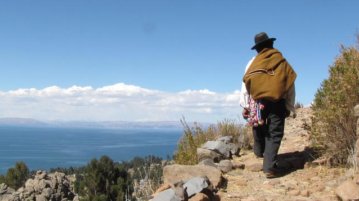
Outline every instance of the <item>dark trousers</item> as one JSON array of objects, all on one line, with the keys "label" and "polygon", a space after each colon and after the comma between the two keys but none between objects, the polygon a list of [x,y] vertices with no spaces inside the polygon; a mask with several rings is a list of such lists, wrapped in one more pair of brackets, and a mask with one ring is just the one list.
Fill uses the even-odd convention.
[{"label": "dark trousers", "polygon": [[281,100],[277,102],[273,102],[264,100],[261,100],[262,104],[264,104],[264,110],[262,110],[262,117],[265,121],[265,124],[257,127],[253,127],[254,145],[253,149],[256,156],[264,158],[263,163],[263,171],[267,172],[275,170],[278,151],[283,137],[284,132],[285,114],[286,114],[285,101]]}]

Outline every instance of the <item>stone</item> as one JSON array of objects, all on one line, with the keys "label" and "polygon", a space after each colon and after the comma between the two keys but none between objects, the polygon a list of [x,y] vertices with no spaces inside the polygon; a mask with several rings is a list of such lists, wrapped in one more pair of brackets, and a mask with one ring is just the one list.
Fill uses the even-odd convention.
[{"label": "stone", "polygon": [[358,185],[354,182],[351,180],[347,180],[338,187],[337,188],[335,191],[336,194],[341,200],[346,201],[359,200],[359,185]]},{"label": "stone", "polygon": [[322,192],[326,189],[325,188],[324,184],[318,184],[314,186],[310,189],[310,191],[311,193]]},{"label": "stone", "polygon": [[230,158],[231,157],[231,153],[232,147],[225,143],[221,141],[207,141],[201,148],[210,150],[215,151],[219,153],[226,158]]},{"label": "stone", "polygon": [[309,197],[310,196],[310,192],[307,190],[302,190],[300,193],[301,196],[305,197]]},{"label": "stone", "polygon": [[28,179],[25,183],[25,191],[31,194],[33,191],[34,193],[34,180],[32,179]]},{"label": "stone", "polygon": [[168,189],[166,190],[161,192],[151,200],[154,201],[181,201],[181,199],[177,196],[176,195],[174,190],[172,189]]},{"label": "stone", "polygon": [[194,177],[207,177],[211,183],[215,188],[219,187],[223,181],[222,175],[221,171],[214,167],[202,165],[193,165],[195,166],[187,165],[182,165],[174,164],[176,165],[171,165],[164,167],[163,171],[164,183],[175,183],[179,181],[186,181]]},{"label": "stone", "polygon": [[4,195],[0,195],[0,200],[3,201],[16,201],[19,200],[15,198],[14,195],[10,194],[2,194]]},{"label": "stone", "polygon": [[252,172],[258,172],[262,171],[263,167],[263,164],[259,162],[255,163],[252,163],[247,165],[246,168],[248,170]]},{"label": "stone", "polygon": [[359,184],[359,174],[358,172],[355,176],[354,174],[354,181],[358,186]]},{"label": "stone", "polygon": [[245,164],[241,162],[236,161],[232,161],[232,163],[233,167],[231,168],[236,169],[245,169]]},{"label": "stone", "polygon": [[240,178],[236,180],[232,183],[236,186],[247,186],[248,180],[243,178]]},{"label": "stone", "polygon": [[294,180],[288,180],[284,182],[283,181],[283,186],[287,187],[285,188],[289,190],[297,189],[298,187],[298,182]]},{"label": "stone", "polygon": [[328,159],[326,158],[319,158],[311,162],[311,166],[313,167],[326,165],[328,163]]},{"label": "stone", "polygon": [[231,161],[229,160],[223,160],[219,162],[218,167],[223,173],[227,173],[233,169],[233,165]]},{"label": "stone", "polygon": [[48,199],[51,197],[52,192],[53,192],[51,188],[46,188],[42,190],[42,195],[46,196],[44,197]]},{"label": "stone", "polygon": [[231,154],[237,156],[239,156],[240,150],[240,146],[241,145],[232,143],[230,144],[229,145],[231,150]]},{"label": "stone", "polygon": [[199,193],[189,199],[189,201],[211,201],[209,197],[205,194],[201,193]]},{"label": "stone", "polygon": [[33,187],[36,192],[40,192],[41,193],[43,189],[47,187],[47,184],[44,179],[40,179],[42,180],[34,180]]},{"label": "stone", "polygon": [[254,197],[250,196],[249,197],[241,199],[239,200],[244,201],[257,201],[259,200]]},{"label": "stone", "polygon": [[181,182],[178,182],[172,185],[171,187],[172,191],[173,189],[177,198],[178,197],[180,200],[184,200],[187,196],[188,197],[185,190],[184,186],[184,182],[183,181],[179,181]]},{"label": "stone", "polygon": [[36,195],[36,199],[34,200],[39,201],[46,201],[49,199],[45,199],[47,198],[43,195],[41,193],[40,195]]},{"label": "stone", "polygon": [[354,115],[355,117],[359,117],[359,104],[355,106],[354,109]]},{"label": "stone", "polygon": [[292,189],[294,190],[290,190],[287,194],[291,196],[296,196],[300,195],[300,191],[296,189]]},{"label": "stone", "polygon": [[212,150],[201,148],[197,148],[197,156],[199,161],[205,160],[206,159],[210,159],[214,161],[215,162],[219,162],[223,157],[218,153]]},{"label": "stone", "polygon": [[223,137],[219,137],[216,141],[220,141],[226,144],[232,143],[233,141],[233,137],[231,136],[221,136]]},{"label": "stone", "polygon": [[188,197],[191,197],[196,194],[203,191],[205,189],[209,187],[209,181],[207,177],[194,177],[186,182],[183,186],[184,189],[186,190]]},{"label": "stone", "polygon": [[165,183],[163,184],[157,189],[153,195],[154,196],[160,193],[161,192],[171,188],[171,185],[169,183]]},{"label": "stone", "polygon": [[0,185],[0,200],[3,201],[19,201],[19,197],[14,193],[15,191],[15,190],[7,186],[7,185],[3,183],[1,184]]},{"label": "stone", "polygon": [[4,183],[1,183],[0,186],[0,195],[3,194],[7,193],[8,186]]},{"label": "stone", "polygon": [[274,187],[275,186],[280,184],[282,182],[278,179],[272,179],[270,180],[265,180],[267,181],[263,182],[264,186],[266,184]]},{"label": "stone", "polygon": [[73,200],[74,201],[79,201],[79,197],[80,196],[76,195]]},{"label": "stone", "polygon": [[205,165],[217,168],[217,166],[212,159],[205,159],[201,161],[197,164],[201,165]]},{"label": "stone", "polygon": [[36,180],[38,180],[45,179],[47,175],[46,171],[39,170],[36,172],[35,179]]},{"label": "stone", "polygon": [[60,201],[72,200],[77,195],[72,191],[74,191],[73,186],[74,179],[69,176],[67,176],[63,173],[54,172],[56,173],[47,174],[45,171],[37,171],[37,172],[33,179],[28,179],[25,183],[25,187],[19,189],[16,193],[20,196],[21,200],[62,200]]}]

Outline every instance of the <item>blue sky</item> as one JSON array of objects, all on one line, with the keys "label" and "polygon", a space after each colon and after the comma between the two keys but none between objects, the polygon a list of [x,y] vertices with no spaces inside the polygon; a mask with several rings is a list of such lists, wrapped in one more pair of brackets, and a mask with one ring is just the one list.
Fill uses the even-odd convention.
[{"label": "blue sky", "polygon": [[[206,121],[216,121],[226,118],[236,118],[240,113],[240,107],[236,103],[245,65],[256,53],[250,49],[253,45],[253,38],[256,33],[264,31],[271,37],[276,37],[275,47],[279,49],[292,65],[298,75],[296,83],[297,91],[297,101],[307,105],[313,100],[316,91],[320,84],[328,75],[328,67],[339,53],[341,44],[347,46],[355,44],[359,26],[359,1],[351,0],[344,1],[340,0],[264,1],[227,0],[223,1],[207,0],[133,0],[129,1],[89,0],[48,0],[16,1],[5,0],[0,2],[0,92],[1,108],[0,117],[21,117],[45,119],[96,120],[177,120],[184,114],[189,120]],[[105,89],[115,90],[105,95],[99,93]],[[166,110],[159,102],[165,103],[170,110]],[[137,106],[134,102],[149,101]],[[149,92],[149,97],[143,95],[143,90]],[[231,101],[227,104],[221,104],[227,100]]]}]

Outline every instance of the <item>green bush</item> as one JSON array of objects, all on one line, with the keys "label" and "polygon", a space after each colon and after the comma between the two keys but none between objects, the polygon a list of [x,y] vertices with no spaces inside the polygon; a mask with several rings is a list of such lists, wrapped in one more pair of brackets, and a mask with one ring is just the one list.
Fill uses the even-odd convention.
[{"label": "green bush", "polygon": [[93,201],[98,201],[113,200],[119,201],[124,200],[125,193],[127,189],[127,173],[121,164],[116,163],[111,159],[107,156],[102,156],[99,160],[93,159],[85,168],[84,174],[78,185],[79,193],[82,199],[80,200]]},{"label": "green bush", "polygon": [[21,161],[15,164],[15,167],[9,168],[6,175],[4,176],[1,175],[0,178],[0,183],[5,183],[10,187],[16,190],[17,189],[24,185],[26,181],[29,177],[29,170],[25,163]]},{"label": "green bush", "polygon": [[356,138],[356,122],[353,111],[354,106],[359,103],[359,50],[353,47],[346,48],[342,47],[341,53],[336,59],[333,65],[330,66],[329,71],[329,78],[323,81],[315,96],[313,107],[312,136],[312,142],[315,148],[328,159],[331,165],[344,165],[348,163],[348,158],[353,151]]},{"label": "green bush", "polygon": [[184,133],[178,143],[176,152],[174,155],[174,159],[176,163],[180,164],[189,165],[193,165],[198,163],[197,152],[197,148],[198,148],[207,141],[214,140],[221,136],[233,136],[233,139],[237,140],[241,134],[243,130],[242,126],[238,123],[233,120],[225,120],[214,125],[210,125],[206,128],[202,128],[198,123],[194,123],[191,128],[183,118],[181,122],[184,128]]}]

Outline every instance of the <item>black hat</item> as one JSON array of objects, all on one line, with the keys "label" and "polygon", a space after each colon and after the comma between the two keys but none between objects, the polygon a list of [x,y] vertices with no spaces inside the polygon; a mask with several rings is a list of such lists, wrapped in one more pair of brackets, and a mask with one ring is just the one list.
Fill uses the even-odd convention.
[{"label": "black hat", "polygon": [[274,41],[277,39],[275,38],[269,38],[267,34],[264,32],[262,32],[255,35],[255,37],[254,42],[255,40],[255,45],[251,48],[252,50],[256,48],[258,45],[263,43],[267,41]]}]

